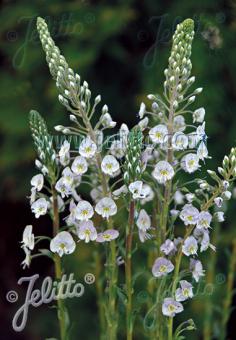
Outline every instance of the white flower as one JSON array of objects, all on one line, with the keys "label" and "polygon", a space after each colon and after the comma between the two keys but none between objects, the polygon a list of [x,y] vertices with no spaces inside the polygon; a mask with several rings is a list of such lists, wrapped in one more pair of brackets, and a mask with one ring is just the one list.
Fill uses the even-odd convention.
[{"label": "white flower", "polygon": [[202,123],[204,121],[205,113],[205,109],[203,108],[198,108],[200,109],[195,110],[193,114],[193,123],[197,122],[198,123]]},{"label": "white flower", "polygon": [[63,254],[70,254],[75,251],[76,245],[73,239],[73,238],[69,232],[63,231],[61,232],[60,232],[51,240],[50,245],[50,250],[54,253],[58,253],[58,254],[61,258]]},{"label": "white flower", "polygon": [[69,188],[72,188],[74,185],[74,181],[75,177],[73,173],[69,167],[67,167],[63,170],[62,175],[62,177],[66,186]]},{"label": "white flower", "polygon": [[100,243],[109,242],[116,239],[119,235],[119,232],[117,230],[111,229],[109,229],[101,233],[99,233],[96,239],[96,241]]},{"label": "white flower", "polygon": [[31,194],[29,198],[30,198],[30,204],[32,204],[36,199],[37,190],[33,187],[32,189],[31,187]]},{"label": "white flower", "polygon": [[204,158],[208,158],[208,150],[206,146],[204,141],[202,141],[199,145],[197,151],[197,157],[198,155],[199,159],[204,160]]},{"label": "white flower", "polygon": [[176,205],[182,205],[184,202],[184,195],[180,192],[182,191],[177,190],[174,195],[174,200]]},{"label": "white flower", "polygon": [[144,198],[147,196],[149,190],[147,186],[144,185],[142,181],[136,181],[129,184],[129,190],[132,194],[133,199]]},{"label": "white flower", "polygon": [[123,145],[122,141],[120,140],[114,140],[111,145],[110,149],[110,153],[115,157],[119,159],[123,157],[125,153],[126,145]]},{"label": "white flower", "polygon": [[40,174],[33,176],[33,178],[31,179],[31,183],[32,187],[38,191],[41,191],[43,187],[44,183],[44,178],[42,174]]},{"label": "white flower", "polygon": [[210,224],[212,220],[212,215],[207,211],[203,211],[199,213],[197,224],[197,228],[209,228],[210,226]]},{"label": "white flower", "polygon": [[167,181],[172,179],[174,175],[174,170],[172,166],[166,161],[159,161],[156,165],[152,174],[153,174],[153,177],[161,184],[165,184],[166,182]]},{"label": "white flower", "polygon": [[215,251],[216,250],[215,246],[210,243],[210,240],[209,233],[208,229],[198,228],[198,227],[194,229],[194,236],[198,241],[199,244],[200,242],[200,252],[206,251],[209,247],[213,250]]},{"label": "white flower", "polygon": [[192,275],[196,282],[198,282],[201,276],[204,276],[204,271],[202,265],[202,264],[199,260],[191,259],[190,260],[190,270],[192,273]]},{"label": "white flower", "polygon": [[205,122],[203,122],[203,124],[198,126],[196,130],[197,138],[198,136],[198,141],[199,141],[203,140],[204,136],[206,139],[205,126]]},{"label": "white flower", "polygon": [[70,143],[66,140],[65,140],[61,147],[59,151],[59,155],[60,163],[64,166],[68,165],[70,161]]},{"label": "white flower", "polygon": [[119,171],[120,167],[119,168],[119,163],[114,156],[110,155],[108,155],[104,157],[101,164],[101,168],[104,173],[110,176],[114,176],[117,171]]},{"label": "white flower", "polygon": [[177,131],[184,131],[186,127],[185,120],[183,116],[181,115],[177,115],[179,116],[175,116],[174,119],[174,130]]},{"label": "white flower", "polygon": [[61,194],[62,198],[69,196],[72,192],[72,188],[67,184],[64,177],[61,177],[56,183],[55,188],[57,191],[58,192]]},{"label": "white flower", "polygon": [[94,226],[93,222],[90,220],[86,221],[80,222],[77,228],[77,232],[79,239],[84,240],[85,240],[85,243],[89,243],[87,242],[92,241],[96,240],[97,236],[97,232],[95,227]]},{"label": "white flower", "polygon": [[143,230],[139,229],[138,232],[139,238],[142,243],[143,243],[147,240],[151,239],[152,237],[153,236],[149,233]]},{"label": "white flower", "polygon": [[181,162],[181,166],[185,172],[192,173],[196,171],[200,167],[199,163],[199,159],[198,155],[191,153],[189,153],[182,158]]},{"label": "white flower", "polygon": [[199,212],[197,208],[196,208],[191,204],[185,204],[180,214],[180,217],[182,221],[183,221],[185,225],[193,225],[197,224],[199,216]]},{"label": "white flower", "polygon": [[168,135],[168,130],[166,126],[162,124],[160,124],[154,127],[149,131],[149,135],[153,143],[162,144],[167,141]]},{"label": "white flower", "polygon": [[129,133],[129,129],[127,125],[123,123],[121,126],[120,130],[119,131],[120,138],[123,148],[125,148],[127,144],[128,135]]},{"label": "white flower", "polygon": [[25,253],[25,258],[22,262],[21,264],[23,267],[24,270],[25,268],[30,266],[31,260],[31,252],[27,247],[23,247],[23,249]]},{"label": "white flower", "polygon": [[173,135],[172,140],[172,145],[174,150],[183,150],[187,148],[188,146],[188,137],[182,132],[177,132]]},{"label": "white flower", "polygon": [[32,211],[35,215],[36,218],[39,218],[39,216],[44,215],[48,212],[47,211],[49,204],[46,200],[45,198],[39,198],[38,200],[34,202],[31,206]]},{"label": "white flower", "polygon": [[112,199],[108,197],[104,197],[96,204],[95,211],[104,218],[108,218],[107,219],[111,216],[115,215],[117,212],[117,207],[115,203]]},{"label": "white flower", "polygon": [[65,140],[61,147],[59,151],[59,157],[65,157],[70,150],[70,143],[66,140]]},{"label": "white flower", "polygon": [[155,261],[153,266],[152,269],[152,273],[154,277],[160,277],[165,276],[169,273],[174,270],[174,266],[171,261],[163,257],[158,257]]},{"label": "white flower", "polygon": [[66,224],[69,225],[75,225],[76,223],[76,204],[72,198],[69,205],[69,209],[70,213],[68,217],[66,219]]},{"label": "white flower", "polygon": [[169,239],[168,239],[161,245],[160,249],[162,253],[163,252],[166,255],[173,255],[176,251],[177,249],[174,243],[174,242]]},{"label": "white flower", "polygon": [[97,148],[96,144],[92,141],[90,137],[86,137],[81,143],[79,147],[79,151],[80,155],[86,158],[92,158],[95,154],[97,150]]},{"label": "white flower", "polygon": [[149,118],[147,117],[145,117],[145,118],[139,121],[138,125],[141,129],[142,130],[143,130],[147,127],[149,122]]},{"label": "white flower", "polygon": [[114,199],[118,199],[123,193],[124,195],[128,193],[128,189],[126,185],[124,185],[119,188],[113,191],[112,194],[114,197]]},{"label": "white flower", "polygon": [[188,144],[190,145],[188,145],[190,149],[192,149],[196,148],[197,144],[198,146],[199,140],[199,136],[195,133],[197,132],[192,132],[188,134]]},{"label": "white flower", "polygon": [[104,114],[101,119],[102,125],[106,128],[113,128],[115,127],[117,123],[113,121],[111,116],[108,112]]},{"label": "white flower", "polygon": [[154,197],[154,192],[150,186],[146,184],[144,184],[143,187],[143,195],[145,192],[145,197],[140,200],[141,204],[142,205],[143,205],[148,202],[152,201]]},{"label": "white flower", "polygon": [[196,196],[192,193],[189,193],[185,195],[186,199],[189,203],[192,203],[195,197]]},{"label": "white flower", "polygon": [[26,247],[31,250],[35,249],[34,248],[34,234],[32,232],[32,225],[27,225],[24,230],[23,232],[22,245],[23,248]]},{"label": "white flower", "polygon": [[139,118],[142,119],[146,111],[146,105],[142,102],[140,106],[139,113]]},{"label": "white flower", "polygon": [[87,221],[93,216],[94,212],[92,205],[87,201],[83,200],[82,200],[80,201],[79,201],[76,207],[75,213],[76,219],[78,219],[80,221]]},{"label": "white flower", "polygon": [[186,238],[182,247],[182,251],[186,256],[195,255],[197,254],[198,246],[197,240],[192,236],[190,236]]},{"label": "white flower", "polygon": [[171,298],[165,298],[163,303],[162,306],[162,311],[163,315],[171,317],[174,317],[177,313],[181,313],[183,310],[183,305],[179,302],[178,302]]},{"label": "white flower", "polygon": [[188,281],[184,280],[180,280],[180,288],[177,289],[175,293],[175,297],[176,301],[177,301],[181,302],[193,297],[193,286]]},{"label": "white flower", "polygon": [[74,160],[71,167],[72,171],[77,175],[81,175],[87,172],[88,168],[88,165],[86,159],[82,156],[77,156]]},{"label": "white flower", "polygon": [[137,219],[136,223],[139,229],[145,231],[149,229],[150,229],[151,225],[151,220],[148,214],[147,213],[144,209],[141,209],[139,213],[138,219]]}]

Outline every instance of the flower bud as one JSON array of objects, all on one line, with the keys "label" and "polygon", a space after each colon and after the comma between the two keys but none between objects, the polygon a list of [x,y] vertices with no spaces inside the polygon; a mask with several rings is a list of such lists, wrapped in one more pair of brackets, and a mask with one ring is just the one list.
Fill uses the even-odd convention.
[{"label": "flower bud", "polygon": [[225,200],[230,200],[232,195],[230,191],[224,191],[222,194],[222,198]]},{"label": "flower bud", "polygon": [[217,212],[214,214],[214,218],[217,220],[215,221],[222,222],[225,220],[224,217],[224,212]]},{"label": "flower bud", "polygon": [[152,94],[150,94],[146,97],[150,100],[155,100],[157,98]]},{"label": "flower bud", "polygon": [[97,95],[99,96],[96,96],[95,100],[95,104],[98,104],[101,100],[101,95]]},{"label": "flower bud", "polygon": [[197,88],[194,92],[194,94],[200,94],[202,92],[203,88]]},{"label": "flower bud", "polygon": [[223,198],[219,197],[216,197],[214,200],[214,202],[218,208],[221,208],[223,203]]},{"label": "flower bud", "polygon": [[75,115],[70,114],[70,116],[69,116],[71,121],[73,122],[77,122],[77,119]]},{"label": "flower bud", "polygon": [[193,103],[195,101],[196,97],[195,96],[191,96],[188,100],[188,103]]},{"label": "flower bud", "polygon": [[61,131],[64,129],[64,126],[60,125],[58,125],[54,127],[55,130],[60,132]]}]

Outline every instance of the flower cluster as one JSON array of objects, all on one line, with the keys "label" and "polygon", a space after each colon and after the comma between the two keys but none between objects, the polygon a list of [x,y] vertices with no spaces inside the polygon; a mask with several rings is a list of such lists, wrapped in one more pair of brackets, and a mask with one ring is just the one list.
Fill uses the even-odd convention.
[{"label": "flower cluster", "polygon": [[[150,334],[150,339],[165,339],[168,330],[168,338],[172,339],[173,323],[169,321],[177,314],[183,312],[185,302],[194,297],[194,286],[205,274],[199,255],[209,249],[215,251],[215,246],[211,244],[210,233],[215,221],[224,222],[223,203],[231,198],[231,182],[236,178],[236,148],[232,149],[229,156],[225,156],[222,165],[217,172],[208,170],[208,179],[199,179],[201,167],[209,157],[207,147],[207,136],[205,132],[205,108],[198,108],[192,111],[191,106],[202,91],[202,87],[191,90],[196,78],[191,75],[191,50],[194,33],[194,23],[190,18],[177,25],[173,38],[173,43],[168,67],[164,72],[165,78],[163,95],[148,94],[148,98],[151,102],[151,110],[142,102],[140,106],[138,124],[130,131],[126,124],[122,124],[115,139],[109,146],[105,141],[104,130],[116,127],[106,104],[98,111],[97,106],[101,100],[101,95],[96,96],[92,105],[92,95],[86,80],[82,83],[79,75],[72,70],[51,37],[44,19],[38,18],[37,26],[48,65],[59,92],[59,101],[70,113],[69,117],[73,126],[56,125],[55,130],[63,133],[83,137],[76,149],[70,139],[66,138],[57,149],[43,119],[39,113],[32,111],[30,115],[30,124],[37,153],[36,165],[38,172],[31,180],[31,194],[30,199],[31,209],[36,218],[48,214],[53,218],[53,234],[47,251],[53,259],[57,268],[62,256],[72,254],[81,242],[94,244],[101,254],[100,259],[106,258],[104,265],[108,291],[104,288],[104,296],[99,303],[105,308],[107,326],[105,331],[108,339],[115,339],[118,325],[117,292],[128,297],[125,301],[128,339],[132,339],[133,326],[132,293],[133,289],[132,266],[133,255],[132,242],[137,236],[140,244],[146,243],[148,256],[154,261],[148,271],[157,280],[151,280],[152,302],[156,301],[151,309],[157,311],[159,320],[167,321],[168,328],[159,329],[157,324],[155,334]],[[34,237],[31,226],[27,226],[23,235],[22,246],[26,254],[23,266],[29,266],[34,243]],[[125,265],[125,286],[118,283],[118,262]],[[99,117],[96,123],[92,119],[96,110]],[[82,189],[82,185],[89,189],[85,193]],[[182,259],[189,265],[183,266]],[[106,244],[103,248],[100,243]]]}]

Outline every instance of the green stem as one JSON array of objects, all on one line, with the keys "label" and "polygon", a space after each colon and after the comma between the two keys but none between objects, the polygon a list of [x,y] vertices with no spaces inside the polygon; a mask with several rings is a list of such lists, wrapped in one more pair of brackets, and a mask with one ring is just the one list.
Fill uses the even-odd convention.
[{"label": "green stem", "polygon": [[[175,268],[173,280],[172,289],[172,296],[174,296],[177,286],[178,282],[178,278],[180,270],[181,263],[182,257],[182,245],[186,239],[191,233],[194,227],[195,226],[187,226],[186,228],[186,232],[184,238],[181,243],[177,255],[175,264]],[[172,340],[173,336],[173,318],[170,318],[169,322],[168,323],[168,340]]]},{"label": "green stem", "polygon": [[116,254],[116,242],[111,240],[110,245],[110,252],[108,260],[109,287],[108,294],[109,304],[108,309],[109,313],[108,328],[108,333],[109,339],[114,340],[117,338],[117,329],[118,323],[117,321],[118,319],[116,311],[116,295],[117,279],[117,275]]},{"label": "green stem", "polygon": [[[205,315],[204,320],[203,339],[206,340],[211,340],[212,319],[213,309],[213,296],[206,296],[205,299]],[[206,284],[213,284],[214,279],[215,275],[215,270],[217,257],[217,253],[213,251],[212,251],[210,255],[210,258],[208,264],[208,269],[206,277]],[[212,241],[214,245],[217,245],[218,241],[219,228],[219,224],[218,222],[213,230]]]},{"label": "green stem", "polygon": [[173,334],[172,336],[173,330],[173,317],[170,317],[168,321],[168,340],[172,340],[173,338]]},{"label": "green stem", "polygon": [[[118,319],[116,307],[116,291],[117,279],[118,273],[116,265],[116,244],[113,240],[110,244],[110,252],[108,256],[108,266],[107,273],[109,285],[108,291],[107,324],[107,335],[109,340],[116,340],[117,336]],[[100,153],[96,153],[96,158],[98,173],[102,187],[103,195],[108,197],[109,193],[109,189],[108,184],[106,178],[101,169],[101,165],[102,159]],[[92,140],[96,143],[96,136],[92,126],[88,118],[84,112],[83,115],[83,120],[85,125]],[[111,229],[113,224],[110,218],[108,227]]]},{"label": "green stem", "polygon": [[221,330],[222,328],[222,333],[220,337],[220,340],[226,339],[226,331],[227,325],[231,312],[231,306],[233,294],[234,282],[235,273],[236,265],[236,237],[233,241],[233,250],[230,261],[227,279],[226,290],[226,295],[224,300],[222,316],[222,323]]},{"label": "green stem", "polygon": [[130,204],[128,225],[126,229],[126,260],[125,267],[126,289],[127,297],[126,314],[126,318],[127,336],[127,340],[132,340],[133,336],[133,330],[132,309],[132,295],[133,291],[132,286],[132,241],[133,235],[134,219],[135,205],[134,201],[131,201]]},{"label": "green stem", "polygon": [[103,298],[103,282],[101,274],[102,270],[101,265],[101,259],[100,254],[98,250],[96,250],[94,254],[95,266],[96,287],[97,297],[97,303],[99,315],[99,323],[100,327],[99,331],[100,337],[101,340],[104,339],[105,325],[104,303]]},{"label": "green stem", "polygon": [[[66,340],[66,332],[65,315],[65,311],[64,300],[59,297],[57,300],[57,311],[59,323],[60,331],[60,339],[62,340]],[[57,197],[57,193],[55,189],[54,185],[52,185],[53,208],[53,235],[54,237],[58,234],[59,230],[59,214]],[[54,257],[55,274],[56,280],[60,281],[62,277],[62,272],[61,259],[56,253]]]}]

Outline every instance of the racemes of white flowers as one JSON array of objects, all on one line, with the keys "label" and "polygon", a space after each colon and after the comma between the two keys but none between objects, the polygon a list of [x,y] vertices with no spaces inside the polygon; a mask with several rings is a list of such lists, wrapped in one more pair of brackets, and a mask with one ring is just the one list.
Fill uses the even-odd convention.
[{"label": "racemes of white flowers", "polygon": [[162,124],[160,124],[154,127],[149,131],[149,135],[153,143],[158,144],[164,144],[165,141],[166,143],[168,136],[168,130],[166,126]]},{"label": "racemes of white flowers", "polygon": [[97,236],[97,232],[95,227],[94,226],[93,222],[90,220],[87,221],[84,221],[79,223],[77,227],[77,233],[80,240],[84,240],[86,244],[87,243],[90,241],[92,241],[96,240]]},{"label": "racemes of white flowers", "polygon": [[29,250],[33,250],[35,242],[34,235],[32,232],[32,225],[27,225],[24,230],[21,244],[22,242],[22,248],[28,248]]},{"label": "racemes of white flowers", "polygon": [[166,275],[174,270],[174,266],[171,261],[163,257],[160,257],[156,259],[152,268],[152,272],[154,276],[158,278]]},{"label": "racemes of white flowers", "polygon": [[23,269],[30,266],[31,260],[31,252],[34,248],[35,244],[35,238],[33,233],[32,232],[32,225],[27,225],[24,230],[23,233],[21,244],[22,244],[21,246],[24,251],[25,255],[25,259],[22,262]]},{"label": "racemes of white flowers", "polygon": [[70,161],[70,143],[66,140],[65,140],[61,147],[59,151],[59,157],[60,163],[64,166],[68,165]]},{"label": "racemes of white flowers", "polygon": [[80,201],[79,201],[75,209],[75,216],[77,220],[82,221],[87,221],[92,218],[93,214],[94,216],[94,211],[93,207],[88,201],[82,200]]},{"label": "racemes of white flowers", "polygon": [[161,184],[165,184],[167,181],[172,179],[174,175],[174,170],[170,163],[169,163],[166,161],[159,161],[156,165],[152,174],[153,174],[153,176],[157,181],[157,182]]},{"label": "racemes of white flowers", "polygon": [[65,231],[61,231],[51,240],[50,245],[50,249],[53,253],[57,253],[61,258],[64,254],[69,254],[73,253],[76,247],[76,244],[73,238],[69,232]]},{"label": "racemes of white flowers", "polygon": [[183,310],[183,305],[179,302],[178,302],[171,298],[165,298],[162,305],[162,311],[163,315],[170,317],[174,317],[177,313],[181,313]]},{"label": "racemes of white flowers", "polygon": [[119,171],[120,167],[119,168],[119,163],[114,156],[110,155],[106,155],[103,159],[101,164],[101,168],[104,173],[112,177]]},{"label": "racemes of white flowers", "polygon": [[149,216],[145,210],[143,209],[141,209],[138,216],[136,223],[138,228],[140,229],[138,230],[146,231],[151,228],[151,220]]},{"label": "racemes of white flowers", "polygon": [[130,183],[129,187],[129,191],[131,192],[133,199],[145,199],[150,193],[150,187],[144,184],[142,181],[139,180],[131,183]]},{"label": "racemes of white flowers", "polygon": [[74,160],[71,166],[71,171],[72,169],[73,173],[80,176],[86,173],[88,169],[88,164],[85,158],[86,157],[81,156],[77,156]]},{"label": "racemes of white flowers", "polygon": [[94,143],[90,137],[86,137],[81,143],[79,147],[79,151],[80,155],[88,159],[92,158],[96,153],[97,151],[97,147],[95,143]]},{"label": "racemes of white flowers", "polygon": [[109,197],[105,197],[98,201],[98,202],[95,207],[95,211],[104,218],[109,219],[110,216],[114,216],[117,212],[117,207],[114,201]]},{"label": "racemes of white flowers", "polygon": [[[36,218],[48,213],[53,219],[55,206],[59,212],[65,210],[65,219],[60,218],[60,229],[50,241],[50,251],[61,256],[73,253],[77,244],[93,242],[98,249],[103,246],[99,244],[110,242],[111,250],[114,245],[113,241],[125,234],[122,225],[127,225],[128,215],[122,212],[116,220],[117,208],[126,210],[129,201],[134,205],[132,237],[138,235],[140,242],[154,242],[155,247],[150,246],[150,252],[155,252],[157,258],[152,266],[152,273],[162,288],[169,292],[167,296],[158,296],[163,315],[172,318],[183,310],[182,302],[193,297],[193,285],[185,279],[186,273],[191,273],[194,280],[198,282],[204,274],[203,265],[197,258],[198,253],[215,248],[210,239],[211,224],[215,221],[224,222],[224,211],[219,211],[225,201],[231,198],[231,181],[236,175],[236,149],[232,149],[230,156],[225,158],[217,174],[209,170],[208,174],[218,183],[215,187],[206,180],[199,180],[194,177],[201,176],[200,168],[209,156],[206,142],[207,138],[205,130],[205,108],[199,108],[192,112],[190,107],[202,89],[191,90],[196,78],[191,75],[192,66],[190,58],[193,35],[193,22],[189,19],[178,25],[173,38],[173,45],[168,67],[165,71],[164,95],[147,95],[151,103],[150,111],[145,103],[141,103],[139,111],[140,122],[130,131],[126,124],[121,125],[117,137],[106,150],[104,146],[105,130],[116,126],[109,112],[107,105],[103,106],[98,120],[93,127],[95,108],[102,98],[99,94],[91,104],[91,94],[87,81],[82,82],[79,75],[70,68],[51,38],[45,22],[40,18],[38,25],[40,36],[47,58],[50,70],[59,91],[59,100],[70,113],[70,121],[75,124],[73,128],[59,125],[54,129],[66,135],[71,134],[83,139],[74,149],[71,136],[60,144],[58,154],[52,154],[50,159],[53,163],[53,175],[50,179],[50,164],[44,164],[43,152],[53,149],[52,141],[48,138],[45,150],[41,150],[35,165],[40,173],[31,179],[31,208]],[[22,247],[27,255],[22,266],[29,266],[35,241],[31,226],[27,226],[23,234]],[[140,134],[140,145],[130,141],[130,134],[136,129]],[[80,184],[87,186],[91,198],[81,196]],[[189,262],[189,268],[182,270],[178,261]],[[194,182],[198,188],[190,192],[188,184]],[[123,242],[118,242],[117,251],[123,251]],[[115,230],[117,224],[126,215],[119,230]],[[217,208],[215,214],[211,213],[213,207]],[[98,219],[101,225],[95,228]],[[116,265],[114,261],[108,269]],[[123,160],[124,155],[127,161]]]},{"label": "racemes of white flowers", "polygon": [[115,240],[119,236],[119,232],[117,230],[111,229],[109,229],[103,232],[98,234],[96,239],[96,243],[97,242],[101,243],[108,242]]},{"label": "racemes of white flowers", "polygon": [[180,288],[177,289],[175,293],[175,297],[176,301],[181,302],[193,297],[193,288],[192,284],[185,280],[180,280],[179,285],[180,283]]},{"label": "racemes of white flowers", "polygon": [[44,198],[40,198],[34,202],[33,203],[31,206],[31,209],[33,213],[34,213],[36,218],[40,218],[39,217],[46,214],[49,206],[49,202]]},{"label": "racemes of white flowers", "polygon": [[33,178],[31,180],[31,184],[33,188],[37,191],[41,191],[43,187],[44,183],[44,176],[41,174],[40,174],[33,176]]}]

